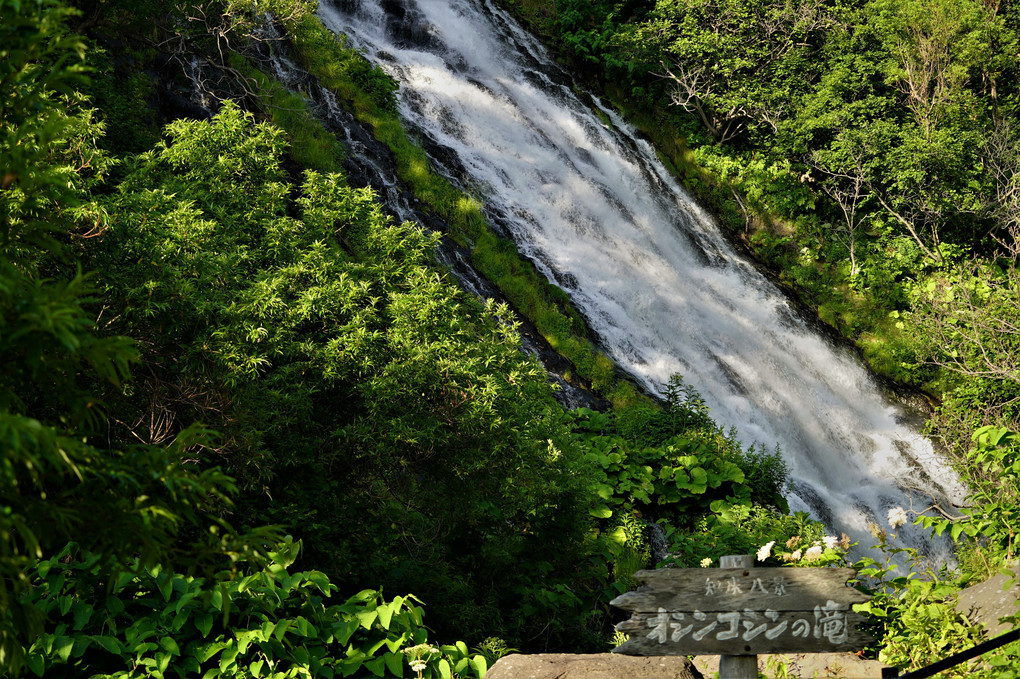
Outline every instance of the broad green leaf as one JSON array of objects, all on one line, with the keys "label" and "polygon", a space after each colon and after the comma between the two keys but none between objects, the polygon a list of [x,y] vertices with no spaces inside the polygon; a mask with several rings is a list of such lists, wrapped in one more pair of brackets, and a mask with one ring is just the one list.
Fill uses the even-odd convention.
[{"label": "broad green leaf", "polygon": [[304,573],[305,579],[309,584],[313,585],[323,593],[329,595],[335,587],[330,582],[326,575],[318,571],[308,571]]},{"label": "broad green leaf", "polygon": [[383,628],[388,630],[393,611],[388,604],[381,604],[376,609],[379,621]]},{"label": "broad green leaf", "polygon": [[175,616],[171,624],[172,631],[179,632],[188,620],[191,611],[187,610],[178,612]]},{"label": "broad green leaf", "polygon": [[175,606],[175,612],[180,613],[183,607],[196,597],[196,592],[192,591],[189,591],[182,596],[178,601]]},{"label": "broad green leaf", "polygon": [[389,669],[392,674],[398,677],[403,677],[403,658],[402,654],[388,652],[382,656],[387,668]]},{"label": "broad green leaf", "polygon": [[346,603],[350,604],[355,603],[369,603],[375,601],[379,593],[375,590],[366,589],[347,599]]},{"label": "broad green leaf", "polygon": [[195,655],[202,663],[206,662],[223,649],[226,645],[226,643],[221,641],[216,641],[199,646]]},{"label": "broad green leaf", "polygon": [[178,644],[172,637],[166,636],[160,639],[159,644],[161,647],[172,655],[179,656],[181,653]]},{"label": "broad green leaf", "polygon": [[224,649],[221,655],[218,665],[221,672],[225,672],[236,665],[235,660],[239,650],[236,645],[231,644]]},{"label": "broad green leaf", "polygon": [[70,657],[74,642],[72,638],[60,636],[55,638],[53,644],[53,649],[57,654],[61,661],[66,663]]},{"label": "broad green leaf", "polygon": [[81,602],[76,602],[72,607],[73,619],[74,617],[73,628],[76,630],[82,630],[88,623],[93,612],[93,606],[89,604]]},{"label": "broad green leaf", "polygon": [[92,639],[99,645],[107,651],[114,654],[121,654],[123,651],[123,647],[120,641],[116,637],[110,636],[93,636]]},{"label": "broad green leaf", "polygon": [[284,635],[289,631],[293,624],[290,620],[281,620],[277,622],[274,632],[274,636],[277,641],[281,641]]},{"label": "broad green leaf", "polygon": [[622,526],[618,526],[612,531],[607,534],[607,538],[614,543],[618,545],[624,545],[627,540],[626,531]]},{"label": "broad green leaf", "polygon": [[371,628],[378,615],[376,610],[369,610],[365,611],[360,611],[355,614],[362,627],[369,629]]},{"label": "broad green leaf", "polygon": [[30,653],[25,657],[26,663],[31,671],[38,676],[42,678],[45,667],[45,661],[42,655],[38,653]]},{"label": "broad green leaf", "polygon": [[333,624],[332,628],[338,644],[345,646],[350,638],[360,625],[358,620],[344,620]]},{"label": "broad green leaf", "polygon": [[381,677],[385,675],[385,662],[384,657],[381,657],[365,662],[364,666],[376,676]]},{"label": "broad green leaf", "polygon": [[194,622],[195,626],[202,635],[203,638],[207,637],[211,630],[213,623],[213,615],[209,613],[204,613],[196,617]]},{"label": "broad green leaf", "polygon": [[84,655],[89,646],[92,644],[92,640],[91,636],[78,636],[74,638],[74,643],[72,653],[72,657],[79,658]]},{"label": "broad green leaf", "polygon": [[342,661],[341,670],[342,675],[346,677],[351,675],[358,671],[362,666],[364,664],[362,658],[347,658]]},{"label": "broad green leaf", "polygon": [[125,606],[122,600],[115,596],[110,596],[106,598],[104,605],[107,612],[113,616],[117,616],[124,612]]},{"label": "broad green leaf", "polygon": [[950,528],[951,539],[955,542],[958,540],[965,527],[963,523],[958,522],[952,524]]},{"label": "broad green leaf", "polygon": [[172,594],[173,579],[169,573],[163,572],[157,578],[157,587],[165,602],[169,602]]},{"label": "broad green leaf", "polygon": [[407,640],[407,633],[403,632],[398,638],[390,639],[386,639],[385,643],[391,652],[396,653],[404,644]]}]

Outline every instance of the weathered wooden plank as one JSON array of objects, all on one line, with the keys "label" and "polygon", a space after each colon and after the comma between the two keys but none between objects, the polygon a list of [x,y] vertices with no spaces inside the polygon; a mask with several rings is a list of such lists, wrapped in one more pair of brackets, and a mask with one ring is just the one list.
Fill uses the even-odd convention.
[{"label": "weathered wooden plank", "polygon": [[635,613],[632,618],[617,625],[616,629],[630,634],[631,638],[613,652],[636,655],[725,654],[733,655],[796,652],[829,652],[860,649],[873,641],[870,636],[855,627],[865,621],[863,617],[850,611],[848,605],[830,601],[809,610],[795,611],[779,611],[772,609],[761,611],[747,609],[717,612],[662,610],[652,613]]},{"label": "weathered wooden plank", "polygon": [[621,595],[612,601],[613,605],[633,613],[632,618],[617,625],[617,629],[631,634],[631,639],[616,649],[618,653],[648,655],[700,654],[745,655],[792,652],[826,652],[861,649],[873,640],[856,628],[865,618],[852,612],[852,604],[868,601],[872,597],[846,586],[846,581],[855,575],[854,569],[815,568],[811,569],[750,568],[668,569],[636,572],[635,578],[644,583],[638,590]]},{"label": "weathered wooden plank", "polygon": [[758,610],[812,610],[816,604],[831,601],[841,604],[861,603],[870,600],[869,596],[845,585],[846,581],[855,575],[855,570],[847,568],[753,568],[743,569],[722,568],[718,569],[667,569],[638,571],[634,577],[643,584],[638,590],[620,595],[611,602],[616,607],[629,611],[655,612],[660,608],[691,611]]}]

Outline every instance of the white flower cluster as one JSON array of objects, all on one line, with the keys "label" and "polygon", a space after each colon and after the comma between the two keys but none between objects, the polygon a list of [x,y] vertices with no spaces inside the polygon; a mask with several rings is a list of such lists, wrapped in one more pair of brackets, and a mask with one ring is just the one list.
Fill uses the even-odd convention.
[{"label": "white flower cluster", "polygon": [[428,667],[428,662],[432,655],[441,653],[439,649],[426,643],[402,649],[402,653],[409,656],[408,662],[411,669],[421,678],[423,671]]},{"label": "white flower cluster", "polygon": [[908,522],[908,517],[905,510],[901,507],[897,506],[890,509],[888,511],[887,517],[889,525],[894,529],[898,528]]},{"label": "white flower cluster", "polygon": [[[827,550],[834,550],[838,548],[845,550],[849,548],[849,538],[845,536],[841,539],[827,534],[808,547],[798,547],[802,540],[799,536],[795,536],[786,542],[786,549],[795,551],[789,552],[776,553],[775,556],[787,562],[799,561],[803,558],[809,561],[819,561]],[[758,561],[764,561],[773,555],[773,549],[776,543],[772,541],[758,549],[756,556]]]}]

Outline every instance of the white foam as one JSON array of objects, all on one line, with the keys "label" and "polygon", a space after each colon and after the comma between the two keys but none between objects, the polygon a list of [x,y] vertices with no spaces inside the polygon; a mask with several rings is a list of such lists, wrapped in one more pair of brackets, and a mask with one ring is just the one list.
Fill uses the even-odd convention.
[{"label": "white foam", "polygon": [[[780,444],[798,490],[790,502],[830,522],[832,528],[870,545],[869,521],[883,522],[891,506],[923,508],[928,499],[904,491],[907,485],[958,496],[965,492],[922,435],[902,424],[899,409],[886,400],[866,370],[845,350],[835,348],[794,315],[780,292],[733,252],[711,219],[663,169],[648,144],[631,136],[619,116],[603,108],[619,131],[608,128],[565,87],[535,68],[556,69],[540,47],[497,8],[474,0],[423,0],[403,3],[420,11],[432,40],[426,49],[395,43],[387,29],[387,17],[375,0],[362,0],[355,15],[345,15],[322,1],[319,12],[328,27],[343,33],[401,82],[401,112],[417,129],[455,152],[488,209],[499,214],[520,247],[546,275],[569,274],[565,287],[617,362],[651,390],[660,391],[672,373],[681,372],[711,406],[711,416],[724,427],[735,427],[744,443]],[[934,549],[919,533],[903,530],[920,550]],[[944,542],[932,556],[947,559]]]}]

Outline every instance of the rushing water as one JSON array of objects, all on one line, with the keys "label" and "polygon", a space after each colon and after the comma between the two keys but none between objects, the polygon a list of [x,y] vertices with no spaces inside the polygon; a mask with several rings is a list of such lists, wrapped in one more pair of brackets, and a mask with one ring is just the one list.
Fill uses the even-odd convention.
[{"label": "rushing water", "polygon": [[[792,474],[791,507],[807,511],[864,544],[872,543],[867,524],[883,523],[890,507],[924,509],[933,495],[960,498],[959,483],[849,351],[833,346],[801,319],[781,293],[732,250],[711,219],[666,172],[647,143],[636,138],[618,116],[587,95],[580,95],[532,37],[486,0],[323,0],[319,11],[325,23],[399,80],[401,113],[434,151],[434,159],[451,180],[482,198],[492,222],[504,230],[543,273],[567,291],[613,359],[651,391],[660,392],[671,374],[679,373],[701,393],[719,424],[735,427],[743,443],[779,444]],[[931,544],[909,527],[899,530],[900,538],[941,561],[947,557],[944,544]],[[589,108],[594,104],[613,125],[608,126]]]}]

